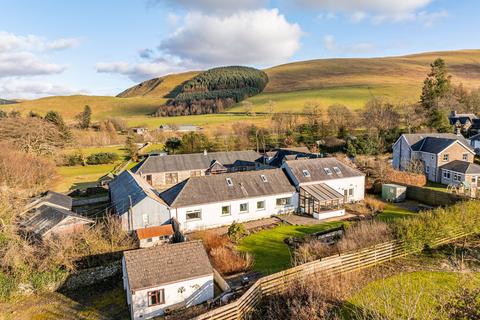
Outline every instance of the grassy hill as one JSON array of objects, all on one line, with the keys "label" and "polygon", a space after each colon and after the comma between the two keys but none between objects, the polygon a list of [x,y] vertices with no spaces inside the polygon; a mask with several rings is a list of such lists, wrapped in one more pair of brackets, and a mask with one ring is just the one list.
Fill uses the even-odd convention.
[{"label": "grassy hill", "polygon": [[13,100],[1,99],[0,97],[0,105],[2,105],[15,104],[19,102]]},{"label": "grassy hill", "polygon": [[[394,102],[403,101],[417,101],[423,81],[429,69],[429,64],[437,57],[444,58],[455,82],[462,82],[467,88],[480,87],[480,50],[463,50],[459,51],[433,52],[397,57],[354,59],[325,59],[297,62],[277,66],[264,70],[270,79],[263,93],[247,99],[254,104],[254,112],[267,111],[267,104],[270,100],[274,102],[276,111],[302,111],[306,102],[314,101],[325,107],[335,103],[343,103],[354,109],[361,108],[367,100],[375,96],[385,96]],[[200,72],[187,72],[149,80],[126,90],[116,97],[98,96],[79,96],[51,97],[21,102],[17,104],[0,106],[3,109],[9,110],[14,109],[24,112],[31,110],[42,113],[52,109],[60,111],[67,119],[71,119],[87,104],[92,106],[94,119],[100,119],[110,116],[121,116],[136,124],[144,123],[155,125],[172,122],[208,125],[210,120],[218,123],[220,115],[204,115],[169,118],[157,118],[145,117],[167,101],[170,93]],[[242,105],[236,105],[228,110],[240,112],[244,111]],[[236,117],[229,117],[229,121],[237,121]]]}]

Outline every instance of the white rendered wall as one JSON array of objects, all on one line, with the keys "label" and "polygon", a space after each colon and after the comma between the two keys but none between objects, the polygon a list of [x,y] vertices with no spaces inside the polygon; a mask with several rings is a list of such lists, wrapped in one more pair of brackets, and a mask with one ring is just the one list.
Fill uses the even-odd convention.
[{"label": "white rendered wall", "polygon": [[[177,219],[183,231],[192,231],[205,229],[209,228],[230,225],[233,221],[241,222],[260,219],[269,217],[274,214],[289,213],[297,209],[298,205],[298,195],[295,191],[290,193],[282,194],[272,196],[258,197],[232,201],[206,204],[195,206],[176,208],[171,208],[171,216]],[[186,212],[192,210],[201,209],[203,217],[199,220],[186,220]],[[276,198],[292,197],[291,206],[276,206]],[[222,207],[230,204],[230,215],[222,216]],[[257,202],[265,200],[265,210],[256,210]],[[248,212],[240,213],[240,203],[248,203]]]},{"label": "white rendered wall", "polygon": [[[130,317],[135,320],[140,319],[148,319],[165,314],[164,313],[164,309],[171,305],[185,301],[187,307],[200,304],[214,297],[214,289],[213,272],[212,274],[204,277],[174,283],[162,286],[136,291],[131,296],[131,300],[127,299],[128,301],[132,301],[131,309],[133,312]],[[165,304],[148,307],[148,292],[157,289],[164,289]],[[127,296],[131,295],[127,290]]]}]

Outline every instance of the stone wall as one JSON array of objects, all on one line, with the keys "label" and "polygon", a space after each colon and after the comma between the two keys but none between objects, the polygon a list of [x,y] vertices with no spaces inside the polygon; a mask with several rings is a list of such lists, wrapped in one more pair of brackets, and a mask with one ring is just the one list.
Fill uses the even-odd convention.
[{"label": "stone wall", "polygon": [[73,290],[78,288],[92,285],[96,283],[117,275],[121,273],[121,260],[117,260],[109,264],[97,267],[79,270],[69,275],[65,281],[60,287],[61,290]]}]

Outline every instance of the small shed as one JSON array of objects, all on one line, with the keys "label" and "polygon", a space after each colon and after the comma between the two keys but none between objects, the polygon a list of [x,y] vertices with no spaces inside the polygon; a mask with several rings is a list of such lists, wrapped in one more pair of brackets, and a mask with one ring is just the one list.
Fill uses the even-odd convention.
[{"label": "small shed", "polygon": [[382,187],[382,199],[387,201],[390,202],[401,202],[405,200],[406,198],[407,187],[405,186],[394,184],[383,184]]},{"label": "small shed", "polygon": [[156,226],[138,229],[136,230],[140,248],[145,248],[161,244],[169,243],[174,235],[174,231],[171,224],[165,224],[167,225]]}]

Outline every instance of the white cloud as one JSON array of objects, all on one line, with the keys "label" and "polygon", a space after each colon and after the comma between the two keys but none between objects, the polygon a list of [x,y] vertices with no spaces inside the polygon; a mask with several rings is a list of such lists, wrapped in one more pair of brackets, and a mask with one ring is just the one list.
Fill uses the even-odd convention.
[{"label": "white cloud", "polygon": [[333,35],[325,35],[323,41],[323,43],[326,50],[336,54],[342,55],[351,54],[360,54],[369,53],[374,51],[375,47],[372,43],[366,42],[362,42],[351,44],[339,44]]},{"label": "white cloud", "polygon": [[51,41],[46,40],[45,38],[34,35],[23,36],[3,31],[0,31],[0,52],[19,51],[25,50],[30,51],[38,51],[61,50],[75,47],[80,44],[80,39],[76,38],[62,38]]},{"label": "white cloud", "polygon": [[239,11],[246,10],[252,10],[262,8],[269,1],[265,0],[151,0],[150,2],[154,4],[164,4],[172,6],[179,6],[189,11],[197,11],[209,14],[219,14],[226,15],[234,13]]},{"label": "white cloud", "polygon": [[393,22],[397,22],[417,19],[423,21],[417,12],[432,3],[435,0],[298,0],[297,4],[305,7],[312,8],[334,12],[340,12],[346,14],[352,22],[359,22],[369,18],[374,23],[379,23],[388,21]]},{"label": "white cloud", "polygon": [[273,64],[287,61],[300,47],[299,41],[302,33],[299,25],[290,23],[275,9],[269,10],[261,9],[253,11],[243,11],[227,16],[212,16],[199,13],[189,13],[184,19],[183,26],[175,30],[169,38],[161,42],[159,50],[181,59],[208,66],[212,65],[233,64]]},{"label": "white cloud", "polygon": [[86,90],[76,90],[67,86],[50,83],[43,81],[32,81],[16,79],[11,79],[0,82],[0,96],[4,98],[27,98],[25,99],[35,98],[52,95],[63,95],[82,94],[86,94],[89,92]]},{"label": "white cloud", "polygon": [[46,48],[50,50],[61,50],[78,47],[80,44],[80,39],[76,38],[62,38],[53,41],[46,44]]},{"label": "white cloud", "polygon": [[158,61],[156,62],[140,63],[136,64],[132,64],[125,62],[100,62],[96,64],[96,68],[97,72],[104,73],[114,73],[123,75],[129,77],[133,81],[138,82],[156,77],[162,76],[169,73],[175,72],[179,72],[185,69],[177,63],[164,61]]},{"label": "white cloud", "polygon": [[440,19],[448,17],[448,12],[445,10],[439,10],[441,11],[431,12],[427,12],[423,11],[418,13],[416,16],[417,20],[421,21],[426,27],[430,27],[431,26],[437,21]]},{"label": "white cloud", "polygon": [[32,53],[24,51],[20,52],[14,52],[8,53],[4,52],[0,52],[0,78],[4,77],[21,76],[41,75],[61,73],[65,70],[65,67],[60,65],[43,61]]}]

